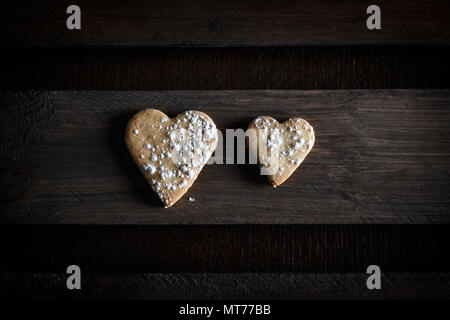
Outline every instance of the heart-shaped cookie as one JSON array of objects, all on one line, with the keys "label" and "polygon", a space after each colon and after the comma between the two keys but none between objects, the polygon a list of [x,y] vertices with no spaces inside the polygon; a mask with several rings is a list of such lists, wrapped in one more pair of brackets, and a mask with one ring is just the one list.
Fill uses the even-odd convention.
[{"label": "heart-shaped cookie", "polygon": [[315,141],[315,137],[313,128],[306,120],[299,118],[292,118],[280,124],[278,121],[271,117],[265,116],[257,118],[250,123],[248,127],[250,133],[254,132],[253,139],[251,134],[249,135],[248,144],[251,155],[257,160],[262,170],[261,174],[268,175],[269,182],[275,187],[281,185],[299,166],[304,160],[313,147]]},{"label": "heart-shaped cookie", "polygon": [[125,137],[127,147],[132,157],[151,186],[161,199],[165,207],[170,207],[187,192],[214,151],[216,147],[218,139],[217,129],[212,119],[204,113],[197,111],[186,111],[171,119],[162,112],[154,109],[146,109],[134,115],[127,125]]}]

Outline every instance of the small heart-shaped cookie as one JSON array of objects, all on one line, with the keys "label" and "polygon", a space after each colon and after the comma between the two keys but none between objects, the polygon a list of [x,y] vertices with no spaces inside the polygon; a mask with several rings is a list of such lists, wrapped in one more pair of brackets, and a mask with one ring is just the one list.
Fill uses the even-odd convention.
[{"label": "small heart-shaped cookie", "polygon": [[218,139],[217,129],[212,119],[204,113],[197,111],[186,111],[171,119],[162,112],[154,109],[146,109],[134,115],[127,125],[125,137],[127,147],[131,155],[145,177],[166,207],[170,207],[187,192],[214,151],[216,147]]},{"label": "small heart-shaped cookie", "polygon": [[278,121],[271,117],[263,116],[255,119],[248,125],[249,132],[254,132],[253,140],[249,134],[248,144],[251,155],[256,159],[260,166],[263,174],[268,175],[269,182],[275,187],[281,185],[299,166],[304,160],[313,147],[315,141],[315,137],[313,127],[306,121],[300,118],[292,118],[280,124]]}]

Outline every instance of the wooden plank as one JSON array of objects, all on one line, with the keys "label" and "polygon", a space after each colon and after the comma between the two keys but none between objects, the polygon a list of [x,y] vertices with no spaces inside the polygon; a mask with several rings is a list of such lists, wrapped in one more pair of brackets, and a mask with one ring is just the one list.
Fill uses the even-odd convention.
[{"label": "wooden plank", "polygon": [[66,25],[68,2],[47,0],[31,2],[16,1],[4,5],[1,10],[5,13],[0,25],[3,46],[143,46],[254,46],[279,45],[402,44],[450,44],[450,3],[445,0],[398,0],[394,2],[386,0],[379,0],[376,4],[381,8],[382,30],[368,30],[366,26],[368,1],[342,1],[336,2],[308,0],[299,2],[286,0],[282,1],[213,1],[201,0],[177,2],[157,1],[122,1],[118,0],[109,2],[80,0],[76,3],[81,9],[81,30],[67,30]]},{"label": "wooden plank", "polygon": [[374,263],[381,266],[383,272],[450,272],[450,261],[441,254],[450,250],[450,225],[295,225],[121,225],[105,226],[68,225],[0,226],[0,251],[2,255],[0,270],[7,273],[57,273],[75,263],[85,272],[98,273],[130,273],[217,272],[221,273],[240,272],[345,273],[361,272]]},{"label": "wooden plank", "polygon": [[0,87],[5,89],[22,90],[32,89],[75,90],[217,90],[240,89],[244,90],[263,89],[333,89],[450,88],[450,59],[450,46],[368,46],[304,47],[256,47],[234,48],[35,48],[27,50],[7,48],[2,51],[3,59],[0,59]]},{"label": "wooden plank", "polygon": [[[2,147],[3,166],[17,166],[4,192],[17,187],[15,173],[22,185],[28,175],[32,180],[26,193],[2,206],[1,224],[161,224],[288,223],[449,223],[449,178],[450,92],[445,90],[348,90],[344,91],[253,91],[95,92],[12,93],[4,95],[3,122],[5,142]],[[147,107],[159,108],[171,116],[188,109],[198,109],[210,114],[221,130],[243,128],[256,116],[268,113],[281,121],[299,114],[316,128],[316,146],[299,170],[280,188],[274,190],[259,173],[255,165],[207,165],[188,194],[197,200],[192,203],[185,198],[169,210],[163,209],[156,197],[147,185],[129,156],[123,142],[124,128],[129,118],[137,111]]]},{"label": "wooden plank", "polygon": [[150,274],[146,273],[132,274],[109,274],[87,273],[82,276],[82,290],[66,290],[66,283],[67,275],[63,273],[49,274],[36,273],[32,274],[16,274],[0,273],[0,296],[11,298],[107,298],[165,300],[169,299],[178,300],[190,300],[223,299],[238,300],[242,299],[309,300],[327,299],[325,300],[373,299],[450,299],[450,273],[382,273],[382,290],[368,290],[366,286],[367,274],[362,273],[338,274],[266,274],[262,273],[244,274]]}]

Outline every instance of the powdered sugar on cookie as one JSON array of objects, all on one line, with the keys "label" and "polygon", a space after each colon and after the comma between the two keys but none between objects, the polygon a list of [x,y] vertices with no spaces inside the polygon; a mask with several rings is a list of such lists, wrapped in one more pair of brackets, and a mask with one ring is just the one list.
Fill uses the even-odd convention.
[{"label": "powdered sugar on cookie", "polygon": [[[150,109],[141,112],[134,116],[130,121],[127,128],[126,141],[131,154],[155,192],[156,192],[166,207],[172,206],[190,187],[216,148],[218,138],[217,129],[213,121],[206,114],[196,111],[187,111],[171,119],[158,110]],[[135,135],[136,130],[140,132],[139,136]]]},{"label": "powdered sugar on cookie", "polygon": [[[253,152],[261,167],[266,170],[270,182],[275,187],[283,183],[298,167],[304,160],[313,147],[315,140],[314,129],[308,122],[300,118],[292,118],[281,124],[273,118],[265,116],[256,119],[249,125],[249,129],[256,129],[257,142],[249,143],[250,152]],[[266,151],[264,147],[267,147]]]}]

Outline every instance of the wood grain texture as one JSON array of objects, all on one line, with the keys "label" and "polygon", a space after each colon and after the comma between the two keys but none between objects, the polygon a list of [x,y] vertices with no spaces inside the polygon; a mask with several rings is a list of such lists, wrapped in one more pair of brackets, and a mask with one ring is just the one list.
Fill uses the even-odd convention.
[{"label": "wood grain texture", "polygon": [[308,300],[391,299],[450,299],[450,273],[440,273],[419,274],[411,273],[383,273],[382,278],[382,290],[368,290],[366,286],[367,274],[362,273],[354,274],[260,274],[150,274],[146,273],[136,274],[83,274],[82,289],[70,291],[66,289],[66,284],[67,275],[62,273],[52,274],[14,274],[0,273],[0,296],[10,298],[32,298],[36,299],[55,298],[61,299],[80,298],[86,298],[172,300],[208,300],[225,299],[238,300],[243,299]]},{"label": "wood grain texture", "polygon": [[380,265],[383,272],[450,272],[450,261],[443,253],[450,251],[450,225],[359,225],[150,225],[144,226],[130,225],[96,226],[76,225],[40,225],[0,226],[1,273],[58,273],[75,263],[82,268],[83,272],[94,273],[231,273],[235,272],[250,273],[274,272],[313,273],[355,273],[364,272],[370,264]]},{"label": "wood grain texture", "polygon": [[3,59],[0,59],[0,87],[4,89],[25,90],[29,89],[60,90],[218,90],[237,89],[241,90],[264,89],[331,89],[450,88],[450,59],[450,46],[363,46],[307,47],[196,48],[35,48],[27,50],[7,48],[2,51]]},{"label": "wood grain texture", "polygon": [[[448,138],[450,134],[449,90],[350,90],[345,91],[242,91],[142,92],[94,92],[13,93],[13,98],[2,99],[12,106],[3,109],[5,140],[2,150],[17,150],[17,156],[5,165],[31,177],[30,187],[22,196],[2,205],[1,224],[163,224],[290,223],[449,223],[449,179],[450,147]],[[281,121],[299,114],[316,128],[316,146],[298,171],[280,188],[274,190],[258,172],[257,167],[249,165],[207,165],[189,193],[197,201],[190,203],[185,199],[169,210],[162,208],[129,156],[123,142],[124,128],[130,117],[137,111],[149,107],[158,108],[171,116],[188,109],[198,109],[210,115],[222,131],[226,128],[244,128],[256,116],[268,113]],[[37,104],[28,113],[24,113],[33,94]]]},{"label": "wood grain texture", "polygon": [[236,46],[295,45],[368,44],[450,44],[450,3],[444,0],[400,0],[394,1],[382,0],[376,1],[382,12],[382,30],[367,30],[366,21],[369,16],[365,11],[371,3],[364,1],[317,1],[313,0],[297,1],[241,1],[237,0],[219,1],[141,1],[137,0],[127,1],[118,0],[105,2],[81,0],[77,2],[82,12],[82,25],[79,31],[67,30],[66,25],[66,15],[67,1],[24,1],[8,2],[2,9],[5,14],[0,25],[2,45],[51,46]]}]

